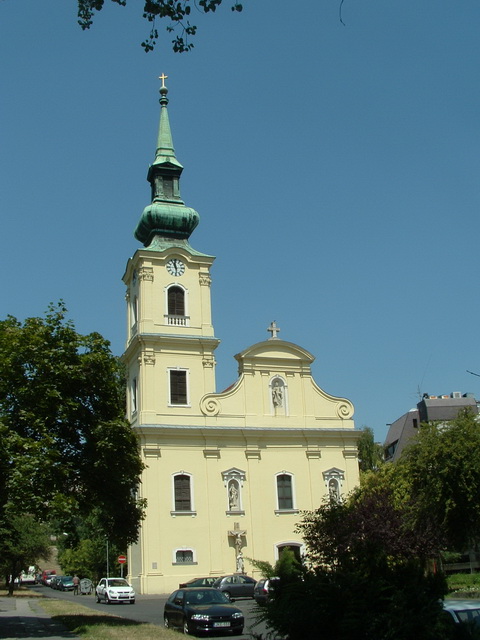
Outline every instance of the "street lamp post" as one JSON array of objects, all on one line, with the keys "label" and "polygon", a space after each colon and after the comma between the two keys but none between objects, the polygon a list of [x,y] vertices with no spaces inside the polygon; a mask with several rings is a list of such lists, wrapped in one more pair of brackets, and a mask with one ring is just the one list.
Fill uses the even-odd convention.
[{"label": "street lamp post", "polygon": [[107,568],[107,572],[106,577],[109,578],[109,546],[108,537],[106,540],[106,548],[107,564],[106,562]]}]

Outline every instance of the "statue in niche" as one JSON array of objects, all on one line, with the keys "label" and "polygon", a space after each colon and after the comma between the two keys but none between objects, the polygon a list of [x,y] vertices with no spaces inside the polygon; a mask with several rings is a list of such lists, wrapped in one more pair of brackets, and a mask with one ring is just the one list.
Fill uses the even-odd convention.
[{"label": "statue in niche", "polygon": [[229,511],[240,510],[239,499],[239,493],[236,482],[232,481],[230,484],[228,497],[229,501]]},{"label": "statue in niche", "polygon": [[328,489],[329,487],[329,495],[331,499],[335,501],[339,501],[340,499],[339,487],[338,482],[337,480],[332,478],[329,482]]},{"label": "statue in niche", "polygon": [[283,383],[280,379],[276,378],[273,382],[272,387],[272,401],[274,407],[283,407],[284,391],[284,387]]}]

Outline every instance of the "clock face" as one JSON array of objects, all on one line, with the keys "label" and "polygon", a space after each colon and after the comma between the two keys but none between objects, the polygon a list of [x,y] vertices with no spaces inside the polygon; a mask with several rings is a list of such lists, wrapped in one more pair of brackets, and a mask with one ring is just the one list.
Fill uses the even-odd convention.
[{"label": "clock face", "polygon": [[169,274],[176,276],[181,276],[185,271],[185,265],[181,260],[177,259],[172,259],[167,262],[166,267]]}]

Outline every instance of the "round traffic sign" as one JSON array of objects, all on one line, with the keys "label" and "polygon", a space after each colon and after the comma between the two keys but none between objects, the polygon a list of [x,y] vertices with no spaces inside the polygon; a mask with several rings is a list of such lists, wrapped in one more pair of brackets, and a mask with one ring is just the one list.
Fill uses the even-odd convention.
[{"label": "round traffic sign", "polygon": [[117,557],[118,563],[122,564],[126,563],[127,558],[126,557],[125,555],[121,555]]}]

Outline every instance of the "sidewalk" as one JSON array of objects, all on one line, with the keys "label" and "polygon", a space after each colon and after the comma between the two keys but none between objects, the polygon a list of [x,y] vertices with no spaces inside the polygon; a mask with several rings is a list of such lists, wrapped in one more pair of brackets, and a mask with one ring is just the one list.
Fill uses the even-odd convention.
[{"label": "sidewalk", "polygon": [[35,640],[39,639],[60,640],[78,638],[59,623],[52,620],[50,616],[46,614],[40,605],[38,599],[0,597],[0,638],[3,640],[22,639]]}]

